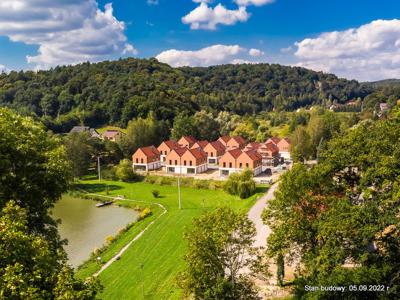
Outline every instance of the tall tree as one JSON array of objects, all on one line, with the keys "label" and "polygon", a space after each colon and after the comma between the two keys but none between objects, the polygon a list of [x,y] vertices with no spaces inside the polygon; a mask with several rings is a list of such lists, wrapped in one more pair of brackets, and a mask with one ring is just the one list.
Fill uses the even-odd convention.
[{"label": "tall tree", "polygon": [[180,275],[178,279],[180,285],[184,290],[186,294],[191,295],[196,299],[259,299],[249,275],[245,275],[242,271],[247,268],[253,271],[261,269],[260,258],[257,254],[257,249],[253,248],[253,243],[256,232],[254,225],[247,217],[244,213],[237,213],[228,208],[218,208],[218,209],[194,220],[192,229],[186,232],[184,237],[188,244],[187,254],[185,255],[186,267],[184,271]]}]

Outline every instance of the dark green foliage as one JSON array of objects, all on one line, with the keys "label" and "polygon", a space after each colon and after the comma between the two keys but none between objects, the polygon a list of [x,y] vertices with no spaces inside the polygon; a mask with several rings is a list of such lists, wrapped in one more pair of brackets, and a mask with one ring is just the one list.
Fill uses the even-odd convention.
[{"label": "dark green foliage", "polygon": [[159,198],[160,194],[161,193],[157,190],[154,190],[153,189],[152,194],[154,198]]},{"label": "dark green foliage", "polygon": [[57,67],[49,71],[10,72],[10,74],[0,74],[0,106],[9,106],[24,114],[35,115],[43,119],[47,127],[56,132],[68,132],[74,125],[83,124],[93,127],[98,127],[104,124],[113,124],[125,127],[129,120],[140,117],[145,118],[152,110],[158,120],[169,120],[171,124],[177,115],[183,113],[191,115],[202,109],[216,114],[220,111],[227,111],[241,115],[257,113],[263,111],[270,111],[274,108],[280,110],[294,110],[300,107],[334,101],[342,103],[359,97],[363,98],[372,91],[371,87],[356,82],[338,78],[333,75],[307,70],[302,68],[263,64],[255,65],[228,65],[205,68],[172,68],[153,59],[130,59],[92,64],[86,63],[75,66]]},{"label": "dark green foliage", "polygon": [[[400,114],[397,110],[386,120],[361,122],[342,136],[333,138],[322,152],[318,164],[310,169],[300,164],[295,165],[292,169],[281,177],[281,183],[263,216],[273,233],[268,238],[268,256],[277,258],[283,254],[289,259],[296,258],[294,262],[302,266],[295,282],[295,293],[298,298],[313,299],[400,299],[399,280],[400,259],[400,205],[399,201],[400,189],[399,179],[400,175]],[[385,285],[385,291],[378,292],[370,289],[366,292],[356,293],[349,291],[336,293],[320,291],[312,293],[304,291],[304,285],[316,286]]]},{"label": "dark green foliage", "polygon": [[253,179],[253,173],[250,169],[246,169],[241,173],[234,173],[230,175],[224,186],[224,190],[228,193],[232,195],[238,195],[242,199],[248,198],[256,192],[256,185]]},{"label": "dark green foliage", "polygon": [[[185,293],[196,299],[259,299],[249,275],[240,274],[243,268],[248,268],[255,271],[255,269],[260,270],[260,258],[257,254],[256,249],[252,247],[256,231],[254,225],[247,217],[245,213],[237,213],[229,208],[219,208],[212,212],[208,213],[194,220],[192,228],[185,233],[185,239],[188,244],[187,254],[185,256],[186,266],[185,270],[181,273],[178,279],[178,285],[183,288]],[[246,259],[243,259],[242,253],[246,253]]]},{"label": "dark green foliage", "polygon": [[140,180],[140,176],[134,172],[131,161],[127,159],[124,159],[120,161],[119,165],[115,166],[115,174],[118,179],[125,182],[134,182]]}]

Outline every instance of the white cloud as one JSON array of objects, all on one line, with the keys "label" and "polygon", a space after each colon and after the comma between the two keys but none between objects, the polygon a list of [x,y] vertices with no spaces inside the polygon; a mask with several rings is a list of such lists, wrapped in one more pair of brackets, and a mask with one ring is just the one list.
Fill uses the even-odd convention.
[{"label": "white cloud", "polygon": [[292,46],[288,46],[290,47],[282,48],[281,47],[280,52],[283,53],[289,53],[293,51],[294,50]]},{"label": "white cloud", "polygon": [[386,78],[400,78],[400,20],[395,19],[393,20],[377,20],[359,27],[350,29],[343,31],[337,31],[324,33],[315,38],[308,38],[296,43],[297,49],[294,55],[300,60],[299,65],[317,70],[334,73],[340,76],[362,80],[376,80]]},{"label": "white cloud", "polygon": [[0,73],[6,72],[7,73],[9,71],[5,66],[0,64]]},{"label": "white cloud", "polygon": [[251,61],[244,59],[235,59],[233,60],[229,63],[234,64],[256,64],[261,62],[255,61]]},{"label": "white cloud", "polygon": [[158,5],[159,3],[159,1],[157,0],[147,0],[147,4],[150,5]]},{"label": "white cloud", "polygon": [[156,56],[159,61],[166,63],[174,67],[187,66],[208,66],[212,65],[233,63],[235,61],[237,62],[238,57],[247,50],[243,48],[238,45],[214,45],[195,51],[191,51],[179,50],[173,49],[165,51]]},{"label": "white cloud", "polygon": [[249,50],[249,55],[253,57],[257,57],[261,56],[265,54],[264,52],[258,49],[253,48]]},{"label": "white cloud", "polygon": [[249,19],[250,15],[246,10],[246,8],[242,6],[235,10],[230,10],[226,8],[221,4],[219,4],[213,8],[208,6],[207,3],[209,1],[201,1],[200,5],[188,14],[181,19],[184,24],[190,24],[190,28],[194,30],[198,29],[202,29],[215,30],[218,24],[229,25],[233,25],[239,22],[244,22]]},{"label": "white cloud", "polygon": [[235,0],[234,2],[238,4],[240,6],[250,6],[248,5],[262,6],[268,4],[270,4],[274,2],[274,0]]},{"label": "white cloud", "polygon": [[114,17],[111,3],[107,4],[104,10],[99,9],[96,0],[0,0],[0,35],[9,37],[11,41],[40,46],[36,56],[27,56],[28,63],[34,64],[38,68],[46,68],[61,64],[74,64],[85,61],[97,61],[120,55],[133,54],[137,52],[133,46],[128,43],[124,33],[125,24]]}]

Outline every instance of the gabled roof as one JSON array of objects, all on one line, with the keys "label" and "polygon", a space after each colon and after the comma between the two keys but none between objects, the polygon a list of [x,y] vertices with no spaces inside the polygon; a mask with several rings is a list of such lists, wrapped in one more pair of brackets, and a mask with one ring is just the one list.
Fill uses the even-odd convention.
[{"label": "gabled roof", "polygon": [[261,143],[257,142],[252,142],[248,144],[247,143],[246,148],[257,149],[261,147],[262,145]]},{"label": "gabled roof", "polygon": [[144,153],[146,157],[151,158],[158,157],[160,154],[158,150],[153,146],[146,146],[148,147],[143,147],[138,149],[138,150],[143,152]]},{"label": "gabled roof", "polygon": [[86,132],[90,130],[90,127],[86,126],[74,126],[70,131],[70,133],[79,133]]},{"label": "gabled roof", "polygon": [[218,151],[223,151],[221,152],[225,151],[226,148],[220,141],[216,140],[218,141],[214,141],[210,143],[209,143],[214,149]]},{"label": "gabled roof", "polygon": [[166,140],[168,141],[164,141],[160,144],[159,148],[162,144],[165,144],[168,148],[172,150],[172,149],[176,149],[181,147],[179,145],[176,141],[170,140]]},{"label": "gabled roof", "polygon": [[182,157],[181,156],[187,151],[189,150],[186,148],[177,148],[172,150],[175,151],[178,155],[178,156]]},{"label": "gabled roof", "polygon": [[203,159],[207,157],[205,152],[200,148],[196,148],[194,149],[190,149],[186,150],[188,151],[197,159]]},{"label": "gabled roof", "polygon": [[281,139],[278,137],[272,137],[268,140],[270,140],[274,143],[276,144],[280,142]]},{"label": "gabled roof", "polygon": [[119,134],[123,133],[122,132],[118,130],[108,130],[102,134],[104,136],[102,137],[112,138],[118,135]]},{"label": "gabled roof", "polygon": [[290,145],[291,143],[291,139],[289,137],[285,137],[284,140],[286,140]]},{"label": "gabled roof", "polygon": [[185,139],[188,143],[193,144],[197,141],[196,140],[193,136],[184,136],[182,137],[181,138],[181,139]]},{"label": "gabled roof", "polygon": [[221,136],[220,139],[224,141],[226,144],[231,138],[231,137],[226,135],[225,136]]},{"label": "gabled roof", "polygon": [[205,149],[203,148],[209,144],[210,143],[206,140],[202,140],[204,141],[199,141],[195,142],[193,146],[191,148],[193,149],[199,147],[203,149]]},{"label": "gabled roof", "polygon": [[233,157],[236,159],[243,153],[242,150],[238,149],[235,149],[225,152],[228,153]]},{"label": "gabled roof", "polygon": [[250,159],[254,161],[259,160],[263,159],[262,158],[262,157],[257,151],[253,150],[249,150],[244,152],[246,154],[247,154]]},{"label": "gabled roof", "polygon": [[246,143],[245,139],[243,137],[239,136],[235,136],[231,138],[234,139],[237,143],[242,145]]}]

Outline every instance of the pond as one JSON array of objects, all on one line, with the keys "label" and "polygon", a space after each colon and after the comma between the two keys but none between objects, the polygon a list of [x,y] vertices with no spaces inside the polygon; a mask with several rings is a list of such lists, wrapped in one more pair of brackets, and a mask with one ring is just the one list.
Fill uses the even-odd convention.
[{"label": "pond", "polygon": [[53,210],[53,218],[57,219],[61,219],[62,223],[59,226],[59,232],[62,238],[68,240],[68,245],[64,246],[68,256],[70,264],[74,267],[78,266],[90,257],[91,252],[96,248],[100,248],[105,242],[106,237],[110,235],[115,236],[119,229],[123,228],[128,224],[136,220],[138,216],[138,212],[134,210],[112,205],[97,208],[95,201],[81,199],[72,197],[65,195],[55,206]]}]

